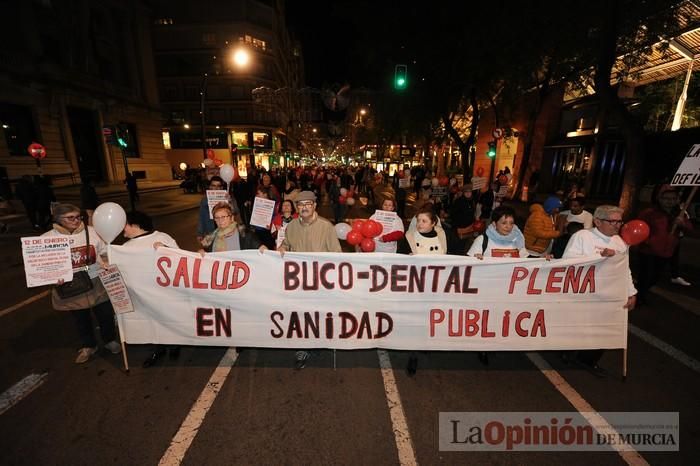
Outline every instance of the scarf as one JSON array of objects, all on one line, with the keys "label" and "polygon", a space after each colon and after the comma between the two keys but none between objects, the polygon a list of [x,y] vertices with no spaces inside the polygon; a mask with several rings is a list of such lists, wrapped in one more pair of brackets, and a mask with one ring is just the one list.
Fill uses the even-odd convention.
[{"label": "scarf", "polygon": [[238,232],[238,226],[236,222],[232,222],[230,225],[224,228],[218,228],[210,234],[205,236],[202,241],[203,246],[207,247],[212,246],[211,251],[213,252],[224,251],[228,250],[226,242],[227,238]]},{"label": "scarf", "polygon": [[513,230],[507,235],[503,235],[498,232],[492,222],[485,231],[490,241],[501,244],[506,243],[517,249],[521,249],[525,247],[525,242],[523,234],[515,224]]}]

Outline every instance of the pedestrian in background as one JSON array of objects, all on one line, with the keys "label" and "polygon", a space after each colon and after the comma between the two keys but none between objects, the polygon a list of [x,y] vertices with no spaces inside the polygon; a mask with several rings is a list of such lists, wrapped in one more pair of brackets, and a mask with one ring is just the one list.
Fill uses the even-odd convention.
[{"label": "pedestrian in background", "polygon": [[542,204],[533,204],[530,208],[530,215],[527,220],[524,229],[525,245],[529,253],[529,257],[546,257],[551,258],[551,252],[553,244],[553,240],[562,235],[561,225],[558,219],[560,209],[562,205],[561,201],[555,196],[551,196]]}]

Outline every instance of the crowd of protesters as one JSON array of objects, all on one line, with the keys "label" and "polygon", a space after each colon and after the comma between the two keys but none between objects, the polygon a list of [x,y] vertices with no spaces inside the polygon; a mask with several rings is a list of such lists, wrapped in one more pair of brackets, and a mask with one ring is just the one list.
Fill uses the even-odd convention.
[{"label": "crowd of protesters", "polygon": [[[412,254],[446,254],[470,256],[480,259],[505,257],[553,259],[579,257],[596,254],[606,257],[630,254],[630,249],[619,236],[624,211],[616,206],[601,205],[592,212],[586,209],[586,200],[578,186],[553,194],[540,203],[532,203],[522,231],[516,223],[516,213],[501,184],[512,181],[504,172],[483,192],[468,182],[461,184],[456,177],[437,177],[422,167],[397,172],[391,177],[368,166],[356,168],[312,168],[266,171],[260,167],[249,169],[247,179],[236,176],[228,185],[219,175],[209,179],[207,189],[224,191],[228,199],[210,208],[206,193],[201,201],[196,234],[201,254],[242,249],[276,250],[282,255],[286,252],[323,252],[360,251],[360,247],[344,249],[333,224],[353,221],[355,195],[368,210],[396,214],[392,230],[375,237],[376,252]],[[673,284],[690,285],[678,272],[680,238],[693,227],[680,211],[680,192],[666,185],[656,193],[654,205],[639,215],[651,228],[650,238],[637,248],[639,258],[635,273],[637,287],[629,271],[627,309],[635,308],[638,287],[641,300],[666,267],[671,269]],[[132,246],[153,242],[153,247],[178,247],[172,238],[158,239],[150,218],[138,212],[130,214],[124,233]],[[102,247],[98,236],[82,220],[80,209],[69,205],[59,205],[50,234],[80,235],[87,227],[98,252]],[[86,362],[96,350],[94,337],[88,336],[84,305],[75,309],[82,345],[76,362]],[[275,212],[268,226],[251,226],[250,221],[256,197],[274,201]],[[604,376],[606,372],[597,365],[603,351],[574,352],[573,360],[597,375]],[[95,193],[88,181],[83,194],[85,207],[95,208]],[[312,353],[304,349],[295,353],[295,368],[304,368]],[[113,331],[108,324],[101,327],[108,350],[118,352],[113,342]],[[154,365],[165,352],[165,347],[157,346],[143,367]],[[98,320],[103,320],[109,306],[99,298],[95,302]],[[20,199],[29,199],[28,178],[18,186]],[[333,218],[325,219],[317,211],[322,202],[329,206]],[[406,201],[411,197],[416,214],[411,218],[406,217]],[[413,356],[409,362],[409,372],[415,373],[417,362]],[[478,353],[481,363],[488,364],[487,353]],[[55,304],[61,309],[62,303],[54,297]],[[35,212],[31,221],[39,222]]]}]

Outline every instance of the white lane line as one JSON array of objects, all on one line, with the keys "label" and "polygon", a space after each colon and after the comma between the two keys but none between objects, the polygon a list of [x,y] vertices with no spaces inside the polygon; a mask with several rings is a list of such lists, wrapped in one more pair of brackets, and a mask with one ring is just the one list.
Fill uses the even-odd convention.
[{"label": "white lane line", "polygon": [[400,397],[394,376],[389,356],[386,350],[377,350],[385,391],[386,397],[395,438],[396,447],[398,451],[399,461],[401,465],[417,465],[417,462],[412,441]]},{"label": "white lane line", "polygon": [[700,372],[700,362],[683,352],[645,331],[631,324],[628,325],[629,332],[652,346],[665,353],[696,372]]},{"label": "white lane line", "polygon": [[235,348],[231,347],[226,352],[219,363],[218,367],[214,371],[203,390],[173,438],[169,447],[159,461],[159,465],[164,466],[176,466],[180,465],[199,430],[208,411],[212,405],[237,359],[238,354]]},{"label": "white lane line", "polygon": [[0,318],[24,306],[43,298],[49,294],[51,290],[46,290],[42,292],[23,301],[5,309],[0,312]]},{"label": "white lane line", "polygon": [[[554,369],[537,353],[528,352],[526,355],[530,360],[543,374],[550,382],[599,433],[604,435],[613,434],[618,437],[617,431]],[[627,443],[611,445],[628,465],[639,466],[645,465],[648,466],[648,462],[635,450]]]},{"label": "white lane line", "polygon": [[48,376],[48,373],[43,373],[41,374],[30,374],[0,395],[0,415],[1,415],[31,393],[45,382]]}]

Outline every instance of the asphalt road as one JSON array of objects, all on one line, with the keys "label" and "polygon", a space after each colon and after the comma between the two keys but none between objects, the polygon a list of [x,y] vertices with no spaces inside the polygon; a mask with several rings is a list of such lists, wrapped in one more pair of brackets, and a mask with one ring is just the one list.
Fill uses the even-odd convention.
[{"label": "asphalt road", "polygon": [[[76,465],[115,464],[156,465],[161,461],[191,409],[215,374],[226,348],[184,347],[179,358],[144,370],[139,364],[149,353],[149,346],[129,346],[130,374],[123,373],[120,355],[101,354],[86,365],[74,365],[77,338],[71,316],[51,310],[49,297],[43,297],[0,316],[0,394],[31,374],[46,375],[39,387],[0,414],[0,463],[11,465]],[[275,464],[397,464],[405,461],[406,449],[397,449],[396,430],[377,351],[338,351],[334,370],[332,351],[319,351],[303,371],[292,370],[293,351],[248,348],[243,350],[222,384],[215,387],[215,397],[181,462],[186,465]],[[409,449],[418,464],[624,464],[631,461],[613,450],[598,452],[440,452],[438,442],[438,413],[446,411],[524,412],[577,411],[572,404],[525,353],[492,353],[488,367],[481,364],[474,353],[440,352],[418,353],[419,369],[413,378],[404,371],[409,354],[390,350],[389,357],[407,429],[397,434],[410,436]],[[687,355],[681,361],[631,333],[629,341],[628,380],[621,381],[622,352],[608,350],[600,363],[612,374],[601,380],[584,371],[564,364],[557,353],[539,353],[596,412],[672,411],[680,413],[680,450],[676,452],[642,452],[634,464],[700,464],[700,428],[695,420],[700,416],[700,375],[691,362],[700,360],[700,344],[696,337],[700,316],[655,294],[648,303],[631,313],[630,323]],[[40,293],[42,289],[26,289],[18,246],[6,241],[1,244],[7,262],[0,275],[4,290],[0,299],[0,312]],[[173,235],[184,249],[195,249],[195,209],[158,218],[156,227]]]}]

